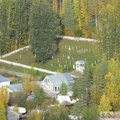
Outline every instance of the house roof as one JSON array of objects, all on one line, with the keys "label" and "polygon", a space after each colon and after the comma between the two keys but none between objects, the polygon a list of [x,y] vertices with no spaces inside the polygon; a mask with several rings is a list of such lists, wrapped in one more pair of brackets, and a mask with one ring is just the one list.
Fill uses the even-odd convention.
[{"label": "house roof", "polygon": [[73,78],[71,77],[70,73],[64,73],[62,74],[58,74],[46,76],[53,84],[59,84],[57,85],[61,84],[60,85],[63,83],[67,84],[74,83],[75,82]]},{"label": "house roof", "polygon": [[[22,90],[23,89],[23,85],[21,84],[13,84],[11,85],[7,85],[6,87],[10,89],[10,90],[14,92],[18,92]],[[35,81],[35,83],[39,85],[41,87],[42,87],[41,82],[42,81]]]},{"label": "house roof", "polygon": [[10,90],[14,92],[18,92],[23,89],[22,84],[13,84],[11,85],[7,85],[6,87],[10,89]]},{"label": "house roof", "polygon": [[85,64],[85,61],[83,60],[79,60],[74,63],[76,64]]},{"label": "house roof", "polygon": [[5,82],[9,81],[9,80],[1,75],[0,76],[0,82]]}]

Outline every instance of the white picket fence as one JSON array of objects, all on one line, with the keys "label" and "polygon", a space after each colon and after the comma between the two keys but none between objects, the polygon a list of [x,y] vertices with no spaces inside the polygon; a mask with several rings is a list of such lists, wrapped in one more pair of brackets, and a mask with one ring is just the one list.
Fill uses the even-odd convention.
[{"label": "white picket fence", "polygon": [[94,42],[98,42],[98,40],[87,38],[77,37],[65,36],[58,35],[57,38],[66,39],[68,40],[81,41]]},{"label": "white picket fence", "polygon": [[25,46],[27,47],[20,48],[11,52],[4,55],[0,56],[0,58],[4,58],[16,53],[22,51],[22,50],[30,48],[30,46]]},{"label": "white picket fence", "polygon": [[9,61],[1,59],[0,58],[0,62],[3,63],[11,65],[20,67],[30,69],[34,69],[34,70],[46,73],[51,74],[57,74],[57,72],[53,72],[48,70],[39,68],[26,65],[22,64]]}]

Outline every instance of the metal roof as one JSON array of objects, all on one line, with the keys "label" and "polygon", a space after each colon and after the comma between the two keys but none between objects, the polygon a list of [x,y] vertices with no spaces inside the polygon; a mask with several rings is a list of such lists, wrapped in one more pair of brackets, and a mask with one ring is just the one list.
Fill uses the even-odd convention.
[{"label": "metal roof", "polygon": [[13,84],[11,85],[10,85],[5,86],[14,92],[18,92],[22,90],[23,89],[22,84]]},{"label": "metal roof", "polygon": [[74,63],[76,64],[85,64],[85,61],[83,60],[79,60]]},{"label": "metal roof", "polygon": [[55,85],[56,84],[57,85],[61,85],[63,83],[67,84],[74,83],[75,82],[73,78],[71,77],[70,73],[65,73],[61,74],[58,74],[46,76],[46,78],[47,78]]},{"label": "metal roof", "polygon": [[[18,92],[22,90],[23,89],[23,85],[21,84],[13,84],[5,86],[10,89],[10,90],[14,92]],[[35,83],[41,87],[42,87],[41,81],[35,81]]]},{"label": "metal roof", "polygon": [[10,80],[6,78],[1,75],[0,76],[0,82],[6,82]]}]

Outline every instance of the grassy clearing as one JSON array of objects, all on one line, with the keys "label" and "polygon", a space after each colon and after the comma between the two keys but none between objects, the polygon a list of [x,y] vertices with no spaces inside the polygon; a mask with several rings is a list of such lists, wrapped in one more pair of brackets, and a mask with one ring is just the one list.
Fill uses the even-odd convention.
[{"label": "grassy clearing", "polygon": [[[30,51],[31,50],[25,50],[10,56],[5,58],[7,60],[24,64],[29,65],[31,65],[35,67],[46,69],[53,71],[63,70],[61,71],[66,72],[70,71],[69,72],[73,71],[73,64],[78,60],[86,60],[88,64],[89,64],[93,63],[96,59],[96,52],[97,46],[96,48],[96,43],[91,42],[75,41],[65,40],[61,40],[59,45],[60,49],[60,51],[57,55],[53,56],[53,58],[46,63],[45,64],[39,63],[35,63],[34,58],[34,57]],[[10,66],[12,65],[8,65],[2,64],[0,62],[0,67],[5,67],[3,68],[15,70],[16,68],[16,67]],[[22,68],[18,68],[17,66],[17,72],[18,71],[22,71],[23,73],[24,69]]]}]

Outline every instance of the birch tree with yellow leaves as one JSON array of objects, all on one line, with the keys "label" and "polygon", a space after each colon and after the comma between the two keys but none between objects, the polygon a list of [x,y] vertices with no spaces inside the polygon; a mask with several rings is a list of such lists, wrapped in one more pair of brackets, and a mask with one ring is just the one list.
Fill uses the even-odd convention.
[{"label": "birch tree with yellow leaves", "polygon": [[2,86],[0,89],[0,100],[3,104],[5,108],[6,107],[8,106],[8,92],[6,87]]},{"label": "birch tree with yellow leaves", "polygon": [[0,120],[6,120],[5,113],[5,109],[3,104],[0,100]]},{"label": "birch tree with yellow leaves", "polygon": [[104,4],[104,8],[101,11],[101,13],[99,17],[99,26],[98,24],[96,31],[97,29],[97,38],[100,42],[99,41],[99,46],[100,56],[103,57],[103,56],[106,57],[109,61],[112,58],[119,59],[120,61],[120,46],[119,48],[120,44],[120,33],[119,35],[120,29],[120,2],[117,0],[111,0],[113,1],[108,1],[106,2],[108,3]]},{"label": "birch tree with yellow leaves", "polygon": [[112,60],[108,61],[108,73],[104,76],[105,78],[105,93],[102,95],[99,108],[103,110],[102,107],[102,106],[106,104],[104,100],[106,98],[108,101],[109,102],[108,105],[110,105],[109,108],[109,110],[115,111],[119,111],[120,109],[120,95],[119,97],[120,92],[120,88],[119,85],[120,87],[120,82],[118,82],[118,80],[120,77],[119,78],[120,74],[120,70],[119,66],[115,60],[114,59],[110,59]]}]

